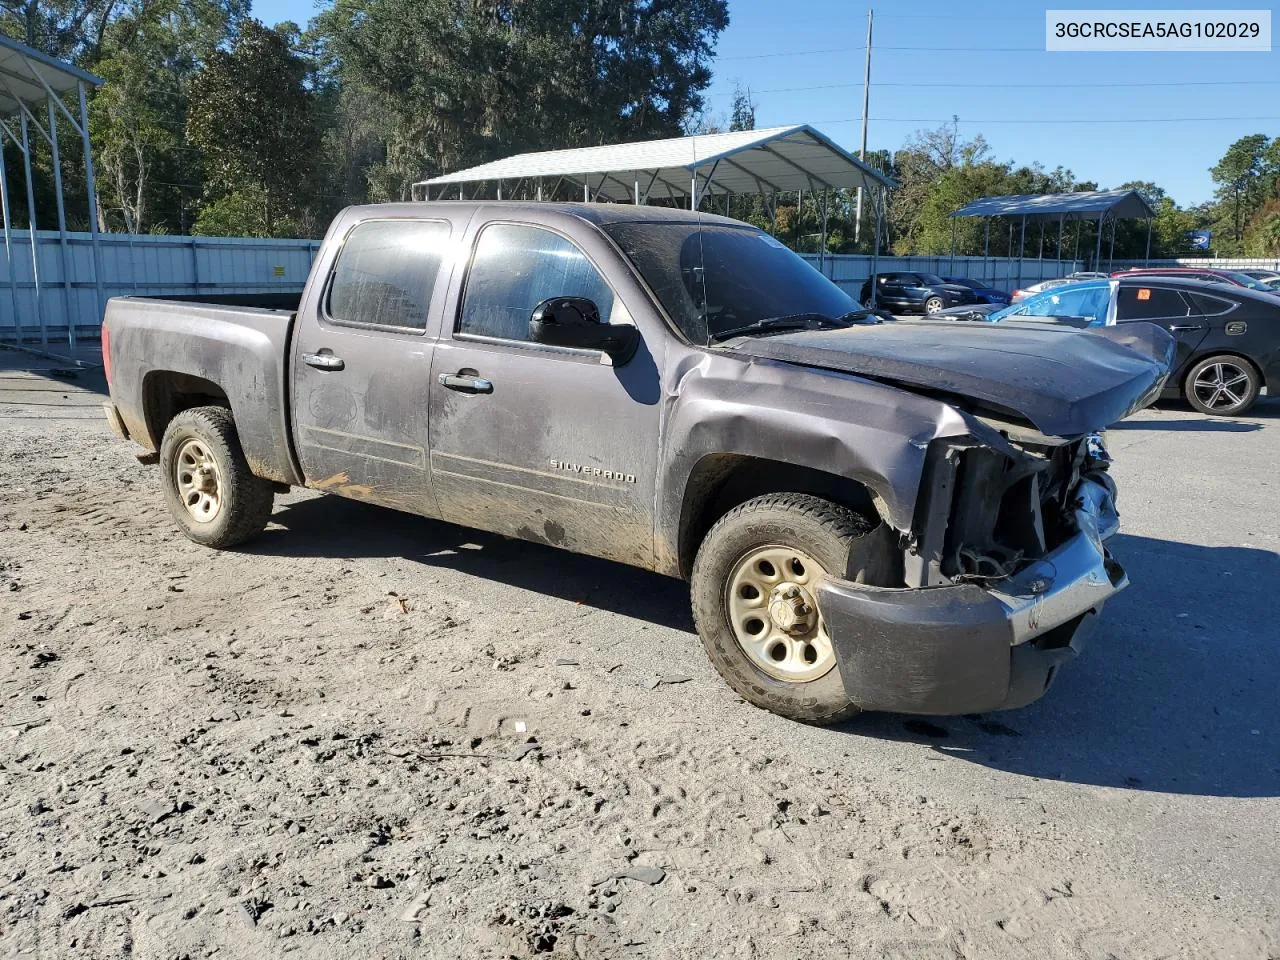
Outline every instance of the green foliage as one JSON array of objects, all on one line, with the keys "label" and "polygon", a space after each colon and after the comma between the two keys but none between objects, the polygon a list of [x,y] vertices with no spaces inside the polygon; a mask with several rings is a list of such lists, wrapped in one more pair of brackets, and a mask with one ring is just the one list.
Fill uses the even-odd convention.
[{"label": "green foliage", "polygon": [[384,197],[404,196],[414,180],[514,153],[676,135],[703,107],[702,92],[711,80],[709,63],[716,38],[728,22],[726,0],[625,0],[608,4],[587,0],[337,0],[317,18],[314,31],[343,97],[377,101],[380,122],[376,134],[385,153],[367,172],[372,194]]},{"label": "green foliage", "polygon": [[231,206],[242,214],[246,204],[256,201],[261,208],[253,222],[259,225],[254,235],[279,235],[278,230],[304,220],[309,201],[307,186],[314,186],[321,133],[315,123],[312,95],[305,85],[309,65],[289,49],[286,36],[248,19],[230,50],[213,50],[203,70],[193,79],[186,128],[188,140],[202,152],[207,195],[211,203],[234,196]]},{"label": "green foliage", "polygon": [[[756,106],[748,86],[736,85],[728,113],[711,119],[704,102],[715,44],[728,22],[727,0],[324,0],[307,30],[289,22],[270,29],[249,18],[251,0],[0,0],[0,31],[100,74],[108,81],[90,97],[90,124],[98,172],[99,210],[86,208],[79,139],[63,122],[62,150],[69,225],[83,230],[92,215],[106,229],[142,232],[318,236],[336,209],[350,203],[406,198],[411,183],[438,173],[520,152],[755,127]],[[935,129],[918,131],[897,150],[870,151],[866,162],[897,180],[880,246],[898,253],[946,254],[954,241],[959,252],[1016,255],[1024,244],[1018,224],[996,219],[987,235],[983,221],[951,219],[952,210],[981,196],[1097,189],[1066,170],[997,159],[981,135],[962,139],[955,119]],[[1231,143],[1210,171],[1218,192],[1213,202],[1183,210],[1154,182],[1135,181],[1121,186],[1140,190],[1155,210],[1149,243],[1152,257],[1186,255],[1188,230],[1211,228],[1218,255],[1280,256],[1280,138],[1257,132]],[[773,196],[737,196],[728,203],[730,215],[771,230],[796,249],[817,251],[825,222],[828,251],[870,252],[876,232],[869,199],[858,230],[854,191]],[[53,170],[49,151],[37,134],[32,140],[37,222],[54,224]],[[1146,223],[1120,221],[1115,232],[1115,257],[1142,257],[1147,249]],[[1093,253],[1096,226],[1088,221],[1064,225],[1062,253]],[[1026,255],[1058,254],[1057,224],[1027,227]],[[25,222],[24,185],[18,180],[14,223]],[[704,209],[726,212],[724,197],[711,197]],[[21,160],[9,146],[10,170],[21,169]]]}]

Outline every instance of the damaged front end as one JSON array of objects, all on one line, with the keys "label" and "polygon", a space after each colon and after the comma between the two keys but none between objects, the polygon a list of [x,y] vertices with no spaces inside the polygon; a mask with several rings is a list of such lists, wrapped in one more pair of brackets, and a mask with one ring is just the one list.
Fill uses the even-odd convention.
[{"label": "damaged front end", "polygon": [[886,588],[829,580],[821,600],[846,690],[852,702],[864,708],[931,714],[973,713],[1024,705],[1043,695],[1062,663],[1076,655],[1104,602],[1129,583],[1104,544],[1118,529],[1114,484],[1106,469],[1110,460],[1098,436],[1062,440],[1013,424],[989,423],[1000,432],[982,440],[972,437],[940,438],[930,445],[915,521],[904,555],[905,588]]}]

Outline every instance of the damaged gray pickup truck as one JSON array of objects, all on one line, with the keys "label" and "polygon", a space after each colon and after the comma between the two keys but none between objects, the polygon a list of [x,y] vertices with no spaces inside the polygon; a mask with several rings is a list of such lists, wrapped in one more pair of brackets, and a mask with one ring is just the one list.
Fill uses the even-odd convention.
[{"label": "damaged gray pickup truck", "polygon": [[110,301],[104,328],[112,427],[159,462],[168,508],[187,537],[213,547],[231,547],[264,530],[276,491],[298,485],[689,579],[697,632],[718,672],[748,702],[798,721],[827,724],[868,708],[942,715],[1014,707],[1036,700],[1079,646],[1105,601],[1128,584],[1104,543],[1119,525],[1100,431],[1157,398],[1173,355],[1169,335],[1144,323],[1094,330],[923,322],[879,323],[805,262],[753,226],[722,218],[653,207],[485,202],[434,202],[349,208],[331,226],[300,300],[288,305],[248,297],[221,303],[125,298]]}]

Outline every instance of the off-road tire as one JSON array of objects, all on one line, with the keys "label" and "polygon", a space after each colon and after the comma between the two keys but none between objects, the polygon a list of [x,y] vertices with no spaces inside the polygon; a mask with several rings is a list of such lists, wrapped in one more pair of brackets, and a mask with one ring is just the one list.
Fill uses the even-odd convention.
[{"label": "off-road tire", "polygon": [[[1238,416],[1248,411],[1258,399],[1262,385],[1262,379],[1254,365],[1247,360],[1234,355],[1223,354],[1209,356],[1197,362],[1189,371],[1184,381],[1183,388],[1184,397],[1193,408],[1202,413],[1212,416]],[[1206,375],[1217,364],[1229,365],[1246,377],[1247,381],[1236,387],[1234,393],[1242,398],[1239,403],[1229,402],[1225,405],[1212,406],[1202,398],[1196,388],[1197,381]]]},{"label": "off-road tire", "polygon": [[[254,475],[246,462],[231,413],[226,408],[207,406],[184,410],[176,415],[167,426],[162,440],[159,462],[166,505],[183,534],[196,543],[215,548],[228,548],[244,542],[261,533],[268,522],[273,508],[274,491],[271,483]],[[216,516],[208,522],[198,522],[185,507],[179,487],[177,458],[184,445],[191,439],[200,440],[217,466],[220,504]]]},{"label": "off-road tire", "polygon": [[777,493],[759,497],[735,507],[717,521],[701,543],[691,574],[691,596],[694,620],[703,645],[715,669],[735,692],[754,705],[787,718],[814,725],[831,724],[851,717],[861,712],[846,697],[838,666],[815,680],[800,682],[777,680],[760,670],[738,643],[729,621],[725,586],[734,567],[753,550],[772,543],[799,549],[815,559],[833,577],[854,578],[866,560],[858,545],[875,525],[859,513],[816,496],[796,493]]}]

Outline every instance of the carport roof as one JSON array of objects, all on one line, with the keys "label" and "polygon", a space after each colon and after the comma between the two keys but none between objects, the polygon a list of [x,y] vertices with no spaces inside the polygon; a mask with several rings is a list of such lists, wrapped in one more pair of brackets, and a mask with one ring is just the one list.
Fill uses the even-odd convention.
[{"label": "carport roof", "polygon": [[559,177],[569,184],[586,185],[596,199],[632,201],[638,187],[643,196],[672,199],[689,198],[694,173],[699,175],[698,195],[731,193],[748,194],[782,191],[892,187],[896,185],[889,177],[865,164],[813,128],[804,124],[763,129],[522,154],[433,178],[414,185],[418,187]]},{"label": "carport roof", "polygon": [[21,103],[30,106],[44,103],[48,95],[47,87],[58,95],[75,91],[80,82],[96,87],[104,82],[100,78],[68,63],[56,59],[4,35],[0,35],[0,115],[10,116],[21,112]]},{"label": "carport roof", "polygon": [[1155,216],[1154,212],[1137,190],[1119,190],[1077,192],[1052,194],[993,196],[978,199],[954,212],[953,217],[1025,217],[1029,220],[1070,220],[1093,219],[1106,213],[1117,219],[1141,219]]}]

